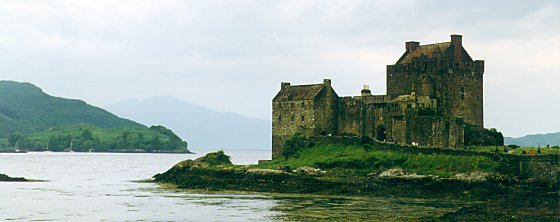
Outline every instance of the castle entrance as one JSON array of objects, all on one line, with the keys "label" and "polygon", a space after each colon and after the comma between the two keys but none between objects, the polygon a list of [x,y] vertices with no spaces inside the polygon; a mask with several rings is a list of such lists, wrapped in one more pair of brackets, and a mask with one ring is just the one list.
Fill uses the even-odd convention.
[{"label": "castle entrance", "polygon": [[386,139],[386,131],[384,127],[383,126],[379,126],[377,129],[376,138],[378,141],[385,141]]}]

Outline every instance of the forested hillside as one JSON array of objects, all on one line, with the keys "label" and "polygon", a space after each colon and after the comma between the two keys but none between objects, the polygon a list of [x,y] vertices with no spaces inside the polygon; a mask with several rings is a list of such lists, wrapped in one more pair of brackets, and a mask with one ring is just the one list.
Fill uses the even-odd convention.
[{"label": "forested hillside", "polygon": [[83,101],[50,96],[34,85],[29,83],[22,83],[10,81],[0,81],[0,136],[4,137],[14,132],[27,133],[32,133],[42,131],[55,126],[82,124],[88,124],[102,128],[143,128],[145,126],[127,119],[120,118],[100,108],[88,104]]},{"label": "forested hillside", "polygon": [[170,130],[162,126],[156,126],[148,127],[130,120],[121,118],[105,110],[88,104],[83,101],[50,96],[33,84],[8,81],[0,81],[0,149],[7,150],[42,151],[81,151],[104,152],[188,152],[187,143]]}]

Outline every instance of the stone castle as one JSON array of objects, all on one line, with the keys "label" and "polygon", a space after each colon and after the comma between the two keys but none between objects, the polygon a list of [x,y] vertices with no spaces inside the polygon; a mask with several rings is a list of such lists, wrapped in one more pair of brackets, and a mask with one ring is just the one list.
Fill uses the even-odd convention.
[{"label": "stone castle", "polygon": [[340,97],[331,86],[331,80],[325,79],[322,84],[304,85],[292,85],[288,83],[281,83],[281,91],[273,98],[272,129],[272,159],[280,157],[285,141],[297,133],[307,136],[318,136],[341,135],[357,136],[366,135],[381,141],[424,147],[464,148],[464,127],[466,123],[483,128],[483,83],[484,61],[472,59],[463,47],[461,35],[451,35],[451,42],[422,45],[418,42],[412,41],[405,43],[405,51],[395,64],[387,66],[387,95],[372,95],[367,84],[362,88],[360,96]]}]

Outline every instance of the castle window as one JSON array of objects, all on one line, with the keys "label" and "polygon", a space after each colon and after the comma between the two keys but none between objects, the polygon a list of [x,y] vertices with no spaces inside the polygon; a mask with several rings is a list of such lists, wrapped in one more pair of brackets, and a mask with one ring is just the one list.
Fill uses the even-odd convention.
[{"label": "castle window", "polygon": [[305,118],[303,114],[301,117],[301,121],[304,122],[305,120]]},{"label": "castle window", "polygon": [[460,99],[463,100],[464,100],[465,92],[465,88],[463,87],[461,87],[460,95]]},{"label": "castle window", "polygon": [[305,105],[305,102],[302,102],[301,105],[302,109]]}]

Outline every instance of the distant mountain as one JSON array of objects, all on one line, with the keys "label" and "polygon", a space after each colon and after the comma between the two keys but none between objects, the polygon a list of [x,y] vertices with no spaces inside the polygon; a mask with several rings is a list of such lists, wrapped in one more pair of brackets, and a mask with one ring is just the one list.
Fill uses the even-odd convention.
[{"label": "distant mountain", "polygon": [[507,137],[504,138],[505,142],[505,144],[514,144],[522,146],[545,146],[548,144],[552,146],[555,145],[560,145],[560,132],[555,132],[557,133],[539,134],[533,135],[529,135],[517,138]]},{"label": "distant mountain", "polygon": [[271,121],[246,117],[237,114],[220,112],[206,108],[172,97],[162,96],[141,101],[135,100],[126,100],[110,106],[107,109],[123,117],[134,119],[144,124],[152,125],[159,124],[167,126],[181,136],[189,141],[189,148],[194,149],[198,148],[229,149],[270,149],[271,143]]},{"label": "distant mountain", "polygon": [[56,97],[51,96],[45,93],[38,87],[30,83],[25,83],[10,81],[0,81],[0,136],[6,136],[11,133],[16,132],[24,133],[28,134],[46,130],[52,127],[65,125],[88,124],[102,128],[146,128],[141,124],[129,120],[118,117],[100,108],[88,104],[83,101]]}]

